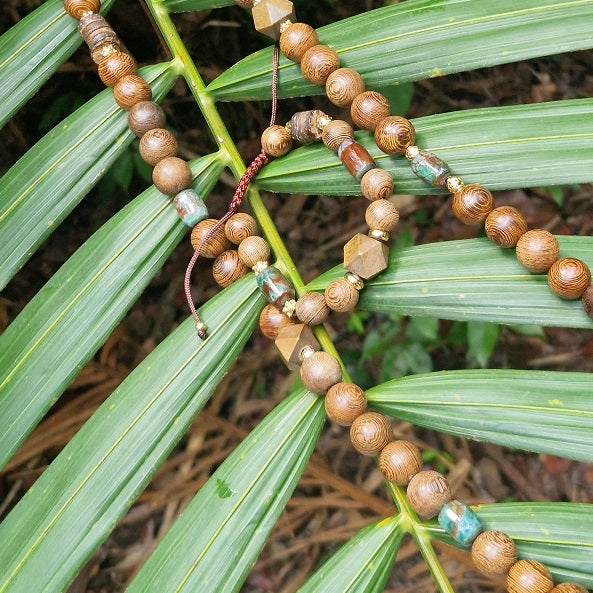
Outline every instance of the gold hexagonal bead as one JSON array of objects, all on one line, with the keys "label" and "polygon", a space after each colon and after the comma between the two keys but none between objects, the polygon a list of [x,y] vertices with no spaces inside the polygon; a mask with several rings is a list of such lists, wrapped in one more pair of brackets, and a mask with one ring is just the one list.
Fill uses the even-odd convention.
[{"label": "gold hexagonal bead", "polygon": [[386,245],[364,234],[358,233],[344,246],[344,267],[350,272],[366,280],[378,274],[386,268],[388,263],[388,255],[389,251]]},{"label": "gold hexagonal bead", "polygon": [[277,41],[281,33],[281,25],[288,20],[295,22],[296,20],[293,3],[288,0],[261,0],[252,8],[252,14],[256,30],[271,37]]},{"label": "gold hexagonal bead", "polygon": [[275,341],[275,344],[288,368],[292,370],[297,370],[302,364],[301,354],[306,347],[309,347],[316,351],[320,349],[319,343],[308,326],[304,324],[292,324],[281,328]]}]

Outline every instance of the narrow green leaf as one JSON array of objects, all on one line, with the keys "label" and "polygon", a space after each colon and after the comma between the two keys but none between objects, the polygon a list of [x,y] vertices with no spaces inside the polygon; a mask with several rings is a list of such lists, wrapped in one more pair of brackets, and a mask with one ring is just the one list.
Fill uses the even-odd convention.
[{"label": "narrow green leaf", "polygon": [[264,301],[251,275],[240,280],[208,302],[201,312],[210,329],[210,337],[204,343],[197,338],[192,317],[188,319],[134,370],[69,443],[8,516],[0,526],[1,593],[61,593],[87,559],[113,528],[181,437],[229,367],[250,335]]},{"label": "narrow green leaf", "polygon": [[206,10],[214,8],[218,8],[227,6],[231,6],[235,4],[234,0],[163,0],[162,3],[163,7],[169,12],[179,12],[199,10]]},{"label": "narrow green leaf", "polygon": [[300,390],[291,395],[266,417],[225,461],[201,489],[142,568],[127,590],[128,593],[186,593],[198,591],[213,593],[230,593],[238,591],[292,492],[312,452],[325,419],[322,398]]},{"label": "narrow green leaf", "polygon": [[367,395],[372,407],[397,418],[439,431],[480,441],[487,441],[507,446],[589,462],[593,461],[593,385],[591,374],[497,369],[481,370],[447,371],[406,377],[385,383],[368,390]]}]

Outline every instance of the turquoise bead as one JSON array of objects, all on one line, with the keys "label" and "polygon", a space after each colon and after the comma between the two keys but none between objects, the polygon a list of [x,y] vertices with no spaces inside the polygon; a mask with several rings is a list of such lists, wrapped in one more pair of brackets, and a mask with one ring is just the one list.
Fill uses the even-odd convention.
[{"label": "turquoise bead", "polygon": [[442,528],[449,533],[454,540],[462,546],[469,547],[482,530],[482,526],[479,518],[470,509],[467,505],[457,500],[453,500],[443,506],[438,516],[438,521]]},{"label": "turquoise bead", "polygon": [[187,226],[192,227],[202,220],[206,219],[208,216],[208,211],[203,201],[193,189],[184,189],[175,196],[173,203],[181,219]]},{"label": "turquoise bead", "polygon": [[279,309],[282,309],[286,302],[295,298],[295,291],[283,274],[275,266],[269,266],[256,276],[256,278],[259,289],[261,290],[270,304]]},{"label": "turquoise bead", "polygon": [[428,183],[437,186],[445,186],[447,179],[451,174],[447,163],[432,153],[421,149],[411,162],[411,168],[416,175]]}]

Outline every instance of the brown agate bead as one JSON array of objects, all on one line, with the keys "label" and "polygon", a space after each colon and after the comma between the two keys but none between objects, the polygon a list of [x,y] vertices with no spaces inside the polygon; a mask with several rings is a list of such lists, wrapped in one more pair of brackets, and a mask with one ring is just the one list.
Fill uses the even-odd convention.
[{"label": "brown agate bead", "polygon": [[473,561],[477,569],[484,574],[489,575],[494,575],[505,574],[517,560],[516,548],[512,539],[502,532],[490,530],[484,532],[477,537],[472,546],[471,552]]},{"label": "brown agate bead", "polygon": [[339,278],[329,283],[325,290],[325,299],[330,309],[337,312],[346,312],[355,308],[359,298],[359,294],[355,287],[350,282],[344,278]]},{"label": "brown agate bead", "polygon": [[534,560],[519,560],[510,569],[507,576],[506,585],[509,593],[550,593],[553,587],[553,582],[551,574],[545,566],[539,562]]},{"label": "brown agate bead", "polygon": [[553,292],[565,299],[576,299],[582,296],[589,286],[591,282],[591,274],[587,265],[579,259],[573,258],[560,258],[550,268],[548,274],[548,283]]},{"label": "brown agate bead", "polygon": [[372,202],[367,208],[365,215],[365,220],[370,228],[386,232],[390,232],[394,230],[398,223],[399,219],[399,213],[395,205],[385,199],[381,199]]},{"label": "brown agate bead", "polygon": [[527,230],[527,224],[521,213],[513,207],[507,206],[502,206],[491,211],[487,217],[485,223],[485,230],[488,237],[494,242],[501,247],[506,248],[514,247],[520,238]]},{"label": "brown agate bead", "polygon": [[367,406],[367,400],[364,391],[358,386],[352,383],[341,382],[332,386],[328,391],[325,398],[325,409],[328,416],[331,420],[343,426],[349,426],[362,414],[366,412]]},{"label": "brown agate bead", "polygon": [[392,194],[394,186],[394,180],[388,172],[379,168],[373,168],[364,174],[361,180],[361,192],[364,197],[372,201],[389,198],[388,197]]},{"label": "brown agate bead", "polygon": [[379,468],[387,480],[397,485],[403,486],[407,486],[413,476],[422,471],[423,461],[420,449],[408,441],[400,440],[390,442],[381,452],[379,459]]},{"label": "brown agate bead", "polygon": [[330,310],[322,294],[315,292],[309,292],[300,297],[297,301],[296,306],[296,314],[300,321],[310,326],[318,325],[324,322],[329,314]]},{"label": "brown agate bead", "polygon": [[263,150],[269,155],[273,157],[279,157],[284,155],[289,152],[292,147],[292,137],[290,131],[283,126],[277,125],[273,125],[265,129],[261,137],[261,142]]},{"label": "brown agate bead", "polygon": [[304,23],[292,23],[280,34],[280,50],[286,58],[295,62],[300,62],[305,52],[314,46],[318,45],[318,38],[314,29],[310,26]]},{"label": "brown agate bead", "polygon": [[277,337],[280,330],[286,326],[294,324],[294,321],[271,304],[267,304],[261,312],[259,319],[259,325],[262,332],[267,338],[275,340]]},{"label": "brown agate bead", "polygon": [[128,124],[130,129],[137,137],[141,137],[150,130],[157,128],[163,128],[166,121],[165,115],[161,107],[157,104],[151,101],[142,101],[132,106],[128,115]]},{"label": "brown agate bead", "polygon": [[342,370],[340,364],[334,356],[322,351],[313,353],[304,359],[301,366],[300,374],[301,380],[306,389],[317,394],[325,394],[330,387],[341,381],[342,375]]},{"label": "brown agate bead", "polygon": [[593,285],[590,285],[585,291],[582,298],[583,307],[587,315],[593,320]]},{"label": "brown agate bead", "polygon": [[448,481],[441,473],[430,470],[428,471],[422,471],[414,476],[409,483],[407,490],[407,495],[411,506],[422,520],[426,520],[436,516],[444,505],[451,500],[451,493]]},{"label": "brown agate bead", "polygon": [[381,120],[377,125],[375,129],[374,135],[376,143],[379,149],[390,155],[405,154],[407,148],[415,143],[415,130],[413,125],[408,119],[398,116],[389,116]]},{"label": "brown agate bead", "polygon": [[247,238],[258,234],[259,231],[256,220],[249,214],[240,212],[233,215],[225,224],[224,228],[227,238],[233,243],[238,245]]},{"label": "brown agate bead", "polygon": [[353,177],[360,181],[366,172],[376,167],[373,159],[366,149],[360,144],[352,140],[347,140],[338,148],[338,155],[344,165]]},{"label": "brown agate bead", "polygon": [[174,157],[177,153],[177,142],[174,136],[167,130],[163,128],[156,128],[146,132],[140,140],[139,149],[140,154],[144,161],[153,166],[163,159],[169,157]]},{"label": "brown agate bead", "polygon": [[[207,241],[202,248],[201,255],[207,258],[215,258],[223,252],[228,249],[230,245],[224,232],[224,228],[220,227],[213,235],[209,237]],[[191,235],[191,243],[194,249],[198,248],[204,238],[219,221],[215,219],[204,219],[197,224],[193,229]]]},{"label": "brown agate bead", "polygon": [[64,0],[64,8],[69,15],[76,19],[81,19],[85,13],[98,13],[100,9],[100,0]]},{"label": "brown agate bead", "polygon": [[348,68],[339,68],[330,74],[326,82],[326,94],[329,100],[334,104],[340,107],[346,107],[350,106],[355,97],[365,91],[365,83],[360,74],[355,70]]},{"label": "brown agate bead", "polygon": [[577,583],[565,582],[566,583],[561,583],[557,585],[552,589],[551,593],[588,593],[587,589]]},{"label": "brown agate bead", "polygon": [[494,205],[493,197],[490,191],[477,184],[469,184],[464,186],[453,194],[452,207],[454,215],[461,221],[466,224],[482,224],[493,209]]},{"label": "brown agate bead", "polygon": [[390,107],[387,98],[383,95],[375,91],[365,91],[356,96],[352,102],[351,107],[351,116],[354,122],[359,128],[373,131],[382,120],[390,115]]},{"label": "brown agate bead", "polygon": [[252,268],[258,262],[265,262],[269,261],[270,255],[270,248],[267,242],[262,237],[256,236],[250,236],[241,241],[238,248],[239,257],[244,264],[250,268]]},{"label": "brown agate bead", "polygon": [[301,71],[306,80],[314,84],[320,85],[325,83],[330,74],[334,71],[339,68],[339,58],[336,52],[327,45],[315,45],[307,50],[301,58]]},{"label": "brown agate bead", "polygon": [[214,261],[212,270],[215,281],[222,287],[226,287],[228,286],[243,276],[248,272],[248,269],[241,261],[236,250],[228,250],[219,255]]},{"label": "brown agate bead", "polygon": [[389,421],[381,414],[374,412],[367,412],[357,417],[353,422],[350,429],[350,437],[353,447],[360,453],[366,456],[373,456],[378,455],[385,446],[391,441],[392,435],[392,427]]},{"label": "brown agate bead", "polygon": [[152,92],[148,83],[142,78],[136,75],[129,75],[121,78],[115,85],[113,89],[114,98],[118,105],[123,109],[128,110],[137,103],[144,101],[149,101],[152,97]]},{"label": "brown agate bead", "polygon": [[113,87],[123,76],[135,74],[137,67],[134,59],[129,54],[119,51],[117,51],[106,57],[99,63],[98,72],[101,80],[106,86]]},{"label": "brown agate bead", "polygon": [[559,245],[557,240],[550,232],[540,229],[534,229],[523,234],[517,243],[516,248],[516,255],[519,263],[532,272],[546,272],[558,258],[559,252]]},{"label": "brown agate bead", "polygon": [[354,132],[350,124],[342,120],[333,120],[323,128],[322,139],[325,145],[330,149],[337,152],[340,146],[347,140],[354,140]]}]

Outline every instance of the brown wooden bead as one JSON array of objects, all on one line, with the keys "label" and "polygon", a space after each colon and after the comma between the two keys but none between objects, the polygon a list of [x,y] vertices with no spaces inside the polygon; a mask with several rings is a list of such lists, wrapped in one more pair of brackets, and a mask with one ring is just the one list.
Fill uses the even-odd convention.
[{"label": "brown wooden bead", "polygon": [[253,3],[252,14],[255,29],[261,33],[269,36],[276,40],[280,37],[282,24],[288,21],[292,22],[296,21],[293,3],[288,0],[260,0]]},{"label": "brown wooden bead", "polygon": [[383,243],[365,235],[358,233],[349,241],[344,245],[344,267],[349,271],[363,279],[370,279],[387,268],[389,251],[387,246]]},{"label": "brown wooden bead", "polygon": [[327,392],[325,399],[325,409],[328,416],[331,420],[343,426],[350,426],[356,418],[367,411],[367,400],[364,391],[358,386],[352,383],[341,382],[332,386]]},{"label": "brown wooden bead", "polygon": [[240,212],[233,215],[225,224],[224,230],[227,237],[231,242],[238,245],[247,238],[258,234],[259,231],[256,220],[249,214]]},{"label": "brown wooden bead", "polygon": [[163,128],[166,121],[165,115],[161,107],[157,104],[151,101],[143,101],[132,106],[128,115],[128,125],[130,129],[137,137],[141,137],[150,130],[157,128]]},{"label": "brown wooden bead", "polygon": [[265,129],[261,137],[261,142],[263,150],[269,155],[273,157],[279,157],[284,155],[289,152],[292,147],[292,137],[290,131],[283,126],[277,125],[273,125]]},{"label": "brown wooden bead", "polygon": [[562,298],[570,300],[580,298],[588,288],[591,282],[591,274],[587,265],[579,259],[573,258],[560,258],[550,268],[548,274],[548,283],[553,292]]},{"label": "brown wooden bead", "polygon": [[334,104],[340,107],[346,107],[350,106],[355,97],[365,91],[365,84],[361,75],[355,70],[348,68],[339,68],[330,74],[326,81],[325,91],[328,99]]},{"label": "brown wooden bead", "polygon": [[294,320],[283,313],[271,304],[267,304],[261,312],[259,319],[259,325],[262,332],[267,338],[275,340],[277,337],[280,330],[286,326],[294,324]]},{"label": "brown wooden bead", "polygon": [[417,474],[422,470],[423,462],[422,456],[420,450],[413,444],[408,441],[400,440],[390,442],[390,443],[384,447],[380,454],[379,461],[379,468],[387,480],[397,485],[403,486],[407,486],[413,476]]},{"label": "brown wooden bead", "polygon": [[212,270],[215,281],[222,287],[227,287],[247,273],[248,269],[241,261],[236,250],[228,250],[219,255],[214,261]]},{"label": "brown wooden bead", "polygon": [[129,54],[119,51],[106,57],[99,63],[98,70],[99,75],[102,81],[106,86],[113,87],[123,76],[135,74],[137,68],[135,60]]},{"label": "brown wooden bead", "polygon": [[315,292],[309,292],[300,297],[297,301],[296,306],[296,314],[300,321],[310,326],[318,325],[324,322],[328,315],[330,310],[322,294]]},{"label": "brown wooden bead", "polygon": [[350,429],[350,437],[353,447],[360,453],[367,456],[373,456],[378,455],[381,451],[392,439],[392,426],[384,415],[374,412],[367,412],[357,417],[353,422]]},{"label": "brown wooden bead", "polygon": [[114,98],[118,105],[125,110],[129,110],[137,103],[145,101],[149,101],[152,97],[152,92],[149,84],[142,78],[136,75],[129,75],[121,78],[115,85],[113,89]]},{"label": "brown wooden bead", "polygon": [[81,19],[85,13],[98,13],[100,9],[100,0],[64,0],[64,8],[69,15],[76,19]]},{"label": "brown wooden bead", "polygon": [[506,581],[506,585],[509,593],[550,593],[553,587],[553,581],[550,573],[546,567],[538,561],[532,560],[519,560],[509,570]]},{"label": "brown wooden bead", "polygon": [[546,272],[558,258],[559,252],[559,245],[557,240],[550,232],[540,229],[534,229],[523,234],[517,243],[516,248],[516,255],[520,264],[530,271],[535,272]]},{"label": "brown wooden bead", "polygon": [[317,394],[325,394],[330,387],[341,381],[342,375],[342,370],[340,365],[336,358],[328,353],[322,351],[315,352],[303,360],[301,367],[300,374],[301,380],[306,389]]},{"label": "brown wooden bead", "polygon": [[421,471],[412,478],[407,489],[407,495],[411,506],[422,520],[425,520],[436,516],[444,505],[451,500],[451,490],[447,479],[439,472],[430,470],[426,471]]},{"label": "brown wooden bead", "polygon": [[246,9],[250,9],[253,8],[253,7],[255,0],[235,0],[235,4],[236,4],[241,7]]},{"label": "brown wooden bead", "polygon": [[461,221],[466,224],[482,224],[494,207],[494,202],[493,197],[490,191],[477,184],[469,184],[464,186],[458,191],[454,193],[452,203],[452,209],[455,216]]},{"label": "brown wooden bead", "polygon": [[361,191],[363,196],[372,201],[388,198],[392,194],[394,186],[394,181],[391,175],[385,170],[378,168],[373,168],[364,174],[361,180]]},{"label": "brown wooden bead", "polygon": [[390,115],[390,107],[387,98],[383,95],[375,91],[365,91],[356,96],[353,101],[350,109],[352,118],[354,122],[359,128],[373,131],[382,120]]},{"label": "brown wooden bead", "polygon": [[301,354],[305,348],[311,348],[314,350],[320,350],[319,344],[309,327],[304,324],[292,324],[279,330],[275,343],[278,350],[289,369],[294,370],[298,369],[302,363]]},{"label": "brown wooden bead", "polygon": [[583,307],[587,315],[593,320],[593,285],[590,285],[585,291],[582,298]]},{"label": "brown wooden bead", "polygon": [[[202,248],[201,255],[207,258],[215,258],[230,247],[229,243],[224,232],[224,228],[220,227],[213,235],[209,237],[207,241]],[[204,238],[219,221],[215,219],[204,219],[197,224],[193,229],[191,235],[191,243],[194,249],[198,248]]]},{"label": "brown wooden bead", "polygon": [[386,232],[391,232],[397,226],[399,219],[399,213],[395,205],[385,199],[381,199],[372,202],[367,208],[365,215],[365,221],[371,229],[375,229]]},{"label": "brown wooden bead", "polygon": [[156,128],[146,132],[140,140],[139,149],[140,154],[144,161],[153,166],[163,159],[169,157],[174,157],[177,153],[177,142],[174,136],[167,130],[163,128]]},{"label": "brown wooden bead", "polygon": [[398,116],[388,116],[381,120],[376,126],[374,134],[376,144],[380,150],[390,155],[405,154],[407,148],[415,143],[415,130],[413,125],[408,119]]},{"label": "brown wooden bead", "polygon": [[501,247],[506,248],[514,247],[520,238],[527,230],[527,223],[519,211],[513,207],[506,206],[493,209],[488,215],[485,222],[485,228],[487,236],[494,242]]},{"label": "brown wooden bead", "polygon": [[154,184],[158,190],[167,195],[173,196],[181,191],[190,187],[192,179],[192,175],[191,170],[187,162],[177,157],[172,156],[163,159],[158,162],[153,169],[152,178]]},{"label": "brown wooden bead", "polygon": [[515,545],[512,539],[504,533],[499,531],[490,530],[484,532],[478,536],[472,545],[471,553],[473,562],[478,570],[484,574],[489,575],[499,575],[507,573],[510,568],[517,560],[517,554]]},{"label": "brown wooden bead", "polygon": [[333,120],[323,128],[322,139],[325,145],[330,149],[337,152],[339,148],[345,140],[354,140],[354,132],[350,124],[342,120]]},{"label": "brown wooden bead", "polygon": [[551,593],[588,593],[587,589],[580,585],[576,583],[568,582],[564,582],[566,583],[561,583],[557,585],[552,589]]},{"label": "brown wooden bead", "polygon": [[339,68],[339,58],[336,52],[327,45],[315,45],[307,50],[301,58],[301,71],[306,80],[314,84],[323,85],[331,73]]},{"label": "brown wooden bead", "polygon": [[325,290],[325,299],[330,309],[337,312],[346,312],[355,308],[359,299],[359,293],[353,285],[344,278],[339,278],[329,283]]},{"label": "brown wooden bead", "polygon": [[295,62],[300,62],[306,51],[319,43],[317,35],[314,29],[310,26],[304,23],[297,22],[289,25],[280,35],[280,50],[286,58]]},{"label": "brown wooden bead", "polygon": [[265,262],[269,261],[270,255],[270,248],[267,242],[262,237],[256,236],[246,237],[239,245],[238,251],[241,261],[251,269],[257,262]]}]

